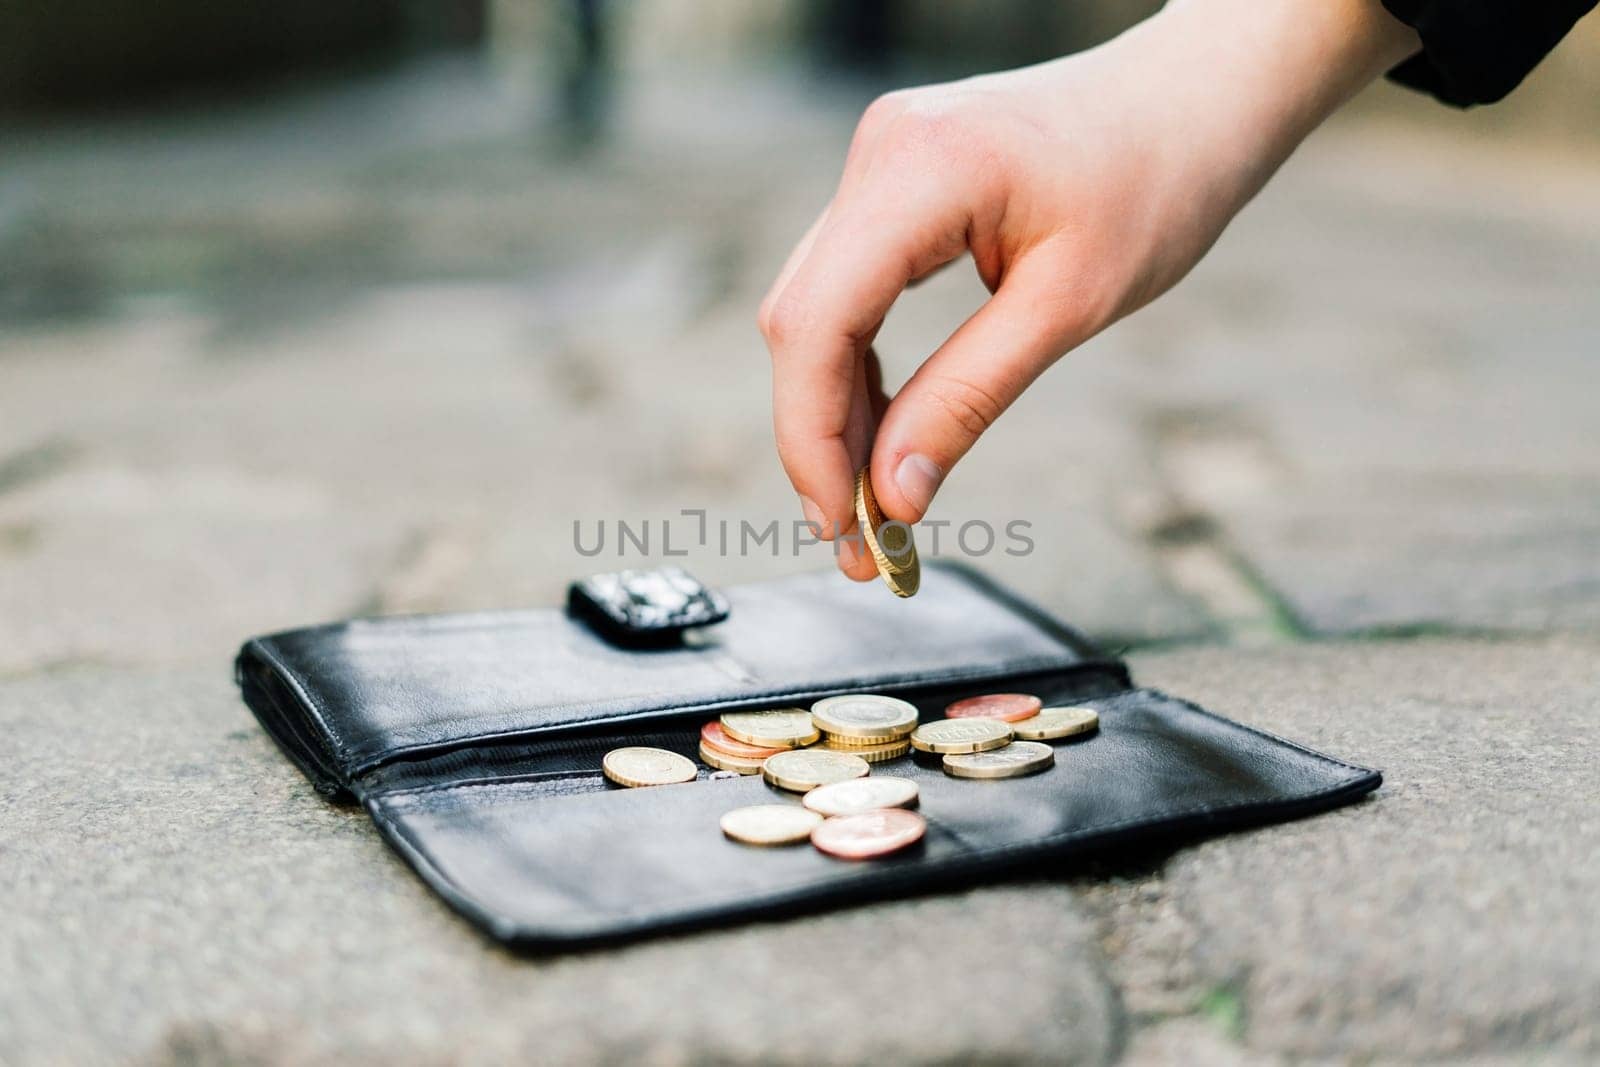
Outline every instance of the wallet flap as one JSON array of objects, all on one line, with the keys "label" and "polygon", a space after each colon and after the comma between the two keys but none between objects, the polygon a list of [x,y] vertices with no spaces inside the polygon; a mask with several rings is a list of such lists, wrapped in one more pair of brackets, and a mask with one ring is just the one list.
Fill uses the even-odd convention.
[{"label": "wallet flap", "polygon": [[[1188,703],[1149,689],[1086,700],[1100,712],[1101,729],[1086,739],[1057,746],[1055,769],[1030,777],[998,782],[953,779],[925,760],[901,760],[884,772],[916,780],[928,832],[920,845],[871,863],[834,859],[810,847],[755,849],[727,840],[717,826],[722,813],[752,803],[799,803],[768,787],[759,776],[630,790],[609,787],[597,770],[396,790],[371,796],[366,805],[385,835],[440,894],[496,938],[538,949],[628,938],[642,933],[888,896],[992,876],[1006,868],[1108,847],[1151,832],[1197,834],[1289,818],[1347,803],[1379,785],[1381,776],[1211,714]],[[924,718],[935,715],[946,693],[922,701]]]},{"label": "wallet flap", "polygon": [[685,634],[681,644],[644,650],[619,648],[558,609],[371,619],[281,633],[252,640],[241,650],[237,671],[246,700],[287,751],[325,793],[348,787],[355,777],[385,762],[432,750],[607,721],[792,699],[864,688],[1006,676],[1027,671],[1105,662],[1085,639],[963,567],[937,566],[914,601],[887,599],[879,588],[844,581],[836,574],[806,574],[727,590],[731,616],[718,626]]}]

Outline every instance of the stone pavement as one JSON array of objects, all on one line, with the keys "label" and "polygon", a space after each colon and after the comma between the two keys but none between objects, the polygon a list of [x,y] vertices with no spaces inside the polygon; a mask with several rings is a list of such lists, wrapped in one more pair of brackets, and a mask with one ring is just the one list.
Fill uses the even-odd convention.
[{"label": "stone pavement", "polygon": [[[1387,773],[1385,787],[1364,803],[1316,819],[984,888],[535,962],[493,950],[441,906],[381,843],[361,813],[325,805],[255,727],[228,680],[231,651],[249,633],[361,613],[550,604],[573,574],[618,563],[574,551],[573,521],[669,519],[687,506],[760,525],[796,512],[769,444],[766,359],[750,320],[765,281],[826,191],[859,99],[790,80],[649,84],[624,94],[614,138],[579,155],[545,142],[537,105],[499,94],[473,70],[438,67],[351,88],[13,137],[0,194],[0,728],[8,770],[0,787],[0,1062],[603,1061],[970,1061],[1591,1060],[1600,1054],[1594,750],[1600,705],[1600,469],[1597,161],[1368,117],[1320,133],[1181,288],[1052,370],[954,475],[938,506],[946,518],[1031,521],[1035,553],[975,561],[1131,656],[1136,678]],[[894,378],[971,310],[982,291],[961,266],[925,283],[891,318],[880,346]],[[826,565],[824,551],[726,557],[702,548],[683,562],[716,583]],[[803,1018],[774,1017],[777,997],[807,1004]]]}]

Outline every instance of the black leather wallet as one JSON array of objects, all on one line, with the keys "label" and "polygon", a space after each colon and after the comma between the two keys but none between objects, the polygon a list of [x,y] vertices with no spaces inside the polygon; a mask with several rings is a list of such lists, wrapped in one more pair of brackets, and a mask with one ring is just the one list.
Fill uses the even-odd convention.
[{"label": "black leather wallet", "polygon": [[[568,947],[729,920],[880,898],[930,886],[982,880],[1048,857],[1112,848],[1145,834],[1192,835],[1298,816],[1345,803],[1377,787],[1381,775],[1229,721],[1175,697],[1132,686],[1125,665],[1096,651],[1086,639],[968,569],[937,566],[915,599],[903,601],[828,572],[728,589],[720,623],[682,626],[670,641],[629,642],[610,631],[625,610],[597,627],[590,612],[570,609],[360,620],[254,638],[239,653],[236,672],[246,703],[322,794],[361,802],[387,840],[441,896],[494,938],[526,948]],[[754,849],[723,838],[718,818],[731,808],[782,797],[757,776],[639,789],[614,788],[600,773],[603,753],[621,744],[652,745],[695,756],[700,724],[726,710],[801,705],[831,694],[866,690],[904,697],[933,719],[955,698],[1016,689],[1098,709],[1102,728],[1084,740],[1059,745],[1055,770],[1000,782],[952,779],[930,763],[900,760],[891,771],[917,780],[928,831],[922,843],[898,855],[862,863],[833,859],[809,847]]]}]

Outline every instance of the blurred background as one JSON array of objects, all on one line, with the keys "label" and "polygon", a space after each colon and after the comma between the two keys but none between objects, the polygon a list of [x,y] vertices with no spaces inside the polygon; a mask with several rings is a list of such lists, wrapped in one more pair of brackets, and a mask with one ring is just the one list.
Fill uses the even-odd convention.
[{"label": "blurred background", "polygon": [[[1036,61],[1098,43],[1155,9],[1154,3],[888,0],[355,0],[349,3],[61,0],[0,6],[0,675],[77,662],[218,662],[250,633],[355,614],[554,603],[572,576],[644,562],[576,552],[573,523],[661,521],[703,508],[713,523],[799,518],[771,445],[766,354],[753,325],[756,304],[791,244],[830,193],[855,117],[881,90]],[[1312,139],[1181,288],[1064,361],[986,438],[941,495],[935,518],[1032,523],[1033,554],[976,561],[1116,646],[1199,640],[1270,642],[1324,634],[1600,624],[1600,285],[1600,26],[1591,17],[1506,104],[1462,114],[1385,83]],[[902,379],[985,295],[968,267],[958,265],[903,300],[879,343],[890,379]],[[678,562],[719,584],[828,564],[825,549],[725,557],[712,542]]]}]

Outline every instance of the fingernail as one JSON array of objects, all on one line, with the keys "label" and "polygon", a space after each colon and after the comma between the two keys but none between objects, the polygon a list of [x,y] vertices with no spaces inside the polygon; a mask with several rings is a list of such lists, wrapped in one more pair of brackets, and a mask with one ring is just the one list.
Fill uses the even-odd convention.
[{"label": "fingernail", "polygon": [[799,497],[804,518],[814,529],[816,536],[825,538],[827,530],[825,515],[815,502],[801,493]]},{"label": "fingernail", "polygon": [[920,513],[926,512],[943,478],[943,471],[928,458],[919,454],[909,454],[902,459],[895,473],[896,484],[904,498]]}]

